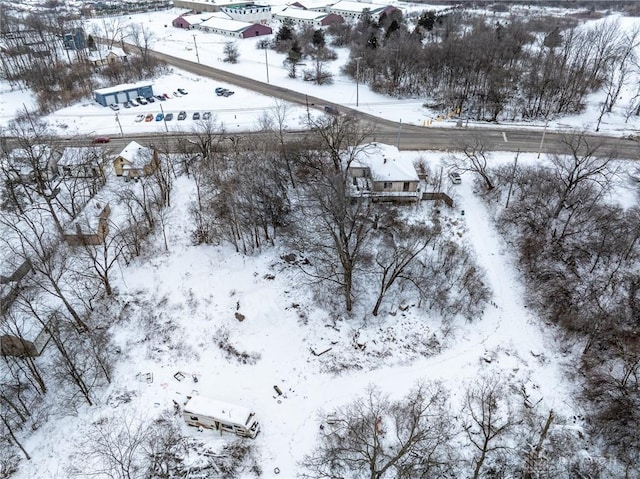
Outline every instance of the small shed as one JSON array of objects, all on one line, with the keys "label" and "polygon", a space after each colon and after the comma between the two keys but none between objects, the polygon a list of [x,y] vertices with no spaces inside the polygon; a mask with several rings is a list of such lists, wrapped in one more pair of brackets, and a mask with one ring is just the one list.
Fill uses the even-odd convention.
[{"label": "small shed", "polygon": [[123,103],[141,96],[146,98],[148,97],[153,96],[153,88],[151,83],[147,82],[137,82],[139,83],[122,84],[110,87],[99,89],[94,91],[95,99],[101,105],[106,106],[113,104]]}]

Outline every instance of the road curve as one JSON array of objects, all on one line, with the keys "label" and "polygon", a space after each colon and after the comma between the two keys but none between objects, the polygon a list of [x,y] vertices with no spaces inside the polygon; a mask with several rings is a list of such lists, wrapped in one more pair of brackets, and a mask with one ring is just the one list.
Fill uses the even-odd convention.
[{"label": "road curve", "polygon": [[[360,118],[373,126],[374,132],[370,139],[397,145],[400,149],[411,150],[421,149],[442,150],[456,150],[462,145],[472,143],[477,136],[488,151],[513,151],[551,153],[567,153],[567,148],[563,142],[566,132],[547,131],[545,133],[540,129],[522,129],[489,127],[475,128],[460,128],[424,127],[399,123],[381,118],[341,105],[328,102],[323,99],[273,85],[160,52],[152,51],[153,56],[169,64],[195,74],[226,82],[266,95],[302,105],[310,108],[321,109],[326,105],[335,106],[340,112]],[[640,159],[640,140],[602,135],[585,135],[589,145],[600,144],[599,153],[618,158]]]}]

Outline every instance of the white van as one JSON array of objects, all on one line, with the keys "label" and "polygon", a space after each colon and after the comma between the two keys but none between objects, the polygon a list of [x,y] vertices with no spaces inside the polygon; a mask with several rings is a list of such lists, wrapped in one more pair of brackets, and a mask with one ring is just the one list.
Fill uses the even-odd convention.
[{"label": "white van", "polygon": [[243,437],[248,437],[254,439],[260,431],[260,426],[255,417],[255,413],[248,408],[228,403],[199,396],[187,397],[187,401],[183,407],[183,417],[186,423],[191,426],[200,427],[235,433],[237,435]]}]

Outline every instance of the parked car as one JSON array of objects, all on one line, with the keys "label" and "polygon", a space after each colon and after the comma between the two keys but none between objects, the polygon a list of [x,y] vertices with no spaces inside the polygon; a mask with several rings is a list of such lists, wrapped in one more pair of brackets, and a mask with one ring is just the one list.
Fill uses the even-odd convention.
[{"label": "parked car", "polygon": [[187,115],[185,111],[180,111],[177,118],[179,120],[185,120]]},{"label": "parked car", "polygon": [[222,96],[227,97],[228,97],[234,94],[236,92],[229,90],[225,90],[222,95]]},{"label": "parked car", "polygon": [[171,98],[171,96],[166,93],[162,93],[164,94],[162,95],[165,99],[166,100]]},{"label": "parked car", "polygon": [[324,108],[325,113],[326,113],[330,115],[335,115],[333,116],[339,115],[339,111],[337,108],[337,107],[330,105],[326,105]]},{"label": "parked car", "polygon": [[173,94],[174,97],[179,98],[177,97],[182,97],[183,95],[177,91],[174,91]]},{"label": "parked car", "polygon": [[155,98],[152,96],[148,97],[146,97],[147,102],[149,103],[153,103],[155,102]]},{"label": "parked car", "polygon": [[459,173],[455,171],[451,171],[450,173],[449,171],[449,176],[453,184],[460,184],[461,182],[461,177]]},{"label": "parked car", "polygon": [[155,121],[162,121],[164,118],[164,114],[162,113],[158,113],[155,118]]},{"label": "parked car", "polygon": [[139,102],[138,104],[136,100],[129,100],[130,105],[134,107],[135,107],[139,106]]},{"label": "parked car", "polygon": [[178,88],[177,90],[180,94],[185,95],[189,94],[188,93],[185,89],[181,88]]},{"label": "parked car", "polygon": [[162,97],[164,96],[159,95],[155,95],[155,98],[160,101],[166,101],[166,98]]},{"label": "parked car", "polygon": [[174,115],[172,114],[174,113],[167,113],[165,116],[165,121],[170,121],[172,120]]},{"label": "parked car", "polygon": [[136,99],[137,102],[141,105],[147,105],[148,103],[144,97],[140,96],[139,95]]},{"label": "parked car", "polygon": [[118,104],[114,103],[113,103],[108,106],[114,111],[118,111],[120,109]]},{"label": "parked car", "polygon": [[135,117],[135,122],[141,122],[145,119],[145,115],[144,114],[140,114]]},{"label": "parked car", "polygon": [[127,108],[131,108],[131,104],[127,101],[128,102],[123,103],[123,107],[129,109]]},{"label": "parked car", "polygon": [[222,96],[225,91],[227,91],[227,89],[220,87],[218,87],[214,90],[217,96]]},{"label": "parked car", "polygon": [[209,120],[211,117],[211,112],[204,112],[202,116],[202,119],[205,120]]},{"label": "parked car", "polygon": [[153,121],[154,117],[153,113],[148,113],[145,118],[145,122],[148,122]]},{"label": "parked car", "polygon": [[92,140],[92,144],[103,144],[108,143],[110,142],[110,138],[106,136],[100,136],[98,137],[97,137]]},{"label": "parked car", "polygon": [[192,118],[194,120],[199,120],[200,118],[200,113],[198,112],[194,112]]}]

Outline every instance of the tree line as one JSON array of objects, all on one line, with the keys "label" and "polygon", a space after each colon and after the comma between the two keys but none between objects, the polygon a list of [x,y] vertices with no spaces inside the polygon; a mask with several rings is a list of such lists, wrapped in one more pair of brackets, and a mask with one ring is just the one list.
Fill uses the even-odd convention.
[{"label": "tree line", "polygon": [[608,93],[602,105],[603,114],[612,110],[624,85],[635,90],[633,100],[626,110],[627,117],[640,114],[640,89],[629,80],[640,68],[635,51],[640,41],[640,30],[624,30],[618,21],[603,21],[593,26],[551,17],[481,17],[458,10],[443,15],[430,11],[423,12],[418,18],[404,18],[397,11],[376,21],[366,16],[353,29],[345,26],[330,27],[335,43],[350,47],[350,59],[344,68],[345,73],[360,82],[369,84],[373,90],[395,96],[421,96],[425,98],[425,105],[444,112],[478,120],[494,121],[540,119],[580,112],[584,107],[587,95],[601,89]]},{"label": "tree line", "polygon": [[[550,155],[548,163],[521,167],[516,156],[515,164],[498,167],[474,164],[468,159],[459,159],[472,171],[491,179],[489,184],[478,174],[488,205],[494,208],[497,225],[517,253],[521,272],[527,288],[528,304],[535,309],[543,321],[555,326],[558,337],[572,359],[568,364],[567,374],[577,380],[580,388],[578,396],[588,414],[587,429],[604,453],[620,463],[619,477],[636,477],[640,472],[637,459],[640,449],[637,431],[640,426],[640,345],[638,334],[640,315],[640,278],[637,265],[640,258],[640,209],[636,206],[640,197],[637,169],[617,161],[594,140],[589,140],[581,131],[564,135],[565,155]],[[626,184],[634,198],[631,206],[619,204],[612,192],[615,184]]]}]

